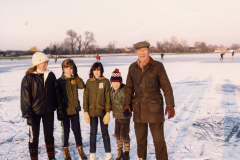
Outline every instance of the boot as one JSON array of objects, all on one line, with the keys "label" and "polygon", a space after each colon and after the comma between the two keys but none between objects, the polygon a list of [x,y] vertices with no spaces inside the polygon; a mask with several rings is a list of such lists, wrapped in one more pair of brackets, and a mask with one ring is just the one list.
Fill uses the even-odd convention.
[{"label": "boot", "polygon": [[78,152],[82,160],[87,160],[87,157],[84,152],[82,148],[82,146],[78,146]]},{"label": "boot", "polygon": [[38,160],[38,143],[30,143],[29,141],[28,145],[29,143],[29,151],[31,159],[32,160]]},{"label": "boot", "polygon": [[49,160],[55,160],[55,156],[54,147],[54,142],[50,143],[47,143],[46,141],[46,147]]},{"label": "boot", "polygon": [[63,151],[64,156],[64,160],[71,160],[71,158],[68,147],[67,145],[65,148],[64,146],[64,153]]},{"label": "boot", "polygon": [[130,160],[129,153],[127,150],[124,154],[124,155],[122,160]]},{"label": "boot", "polygon": [[117,160],[121,160],[123,156],[123,152],[122,149],[118,149],[118,155],[116,159]]},{"label": "boot", "polygon": [[105,160],[112,160],[112,156],[110,152],[108,152],[107,154],[106,152],[106,156]]},{"label": "boot", "polygon": [[90,153],[90,160],[95,160],[95,153]]}]

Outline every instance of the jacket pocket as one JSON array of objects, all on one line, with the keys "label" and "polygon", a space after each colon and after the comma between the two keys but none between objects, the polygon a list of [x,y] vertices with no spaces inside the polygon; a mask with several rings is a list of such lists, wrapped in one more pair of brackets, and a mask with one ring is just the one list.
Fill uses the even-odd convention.
[{"label": "jacket pocket", "polygon": [[153,101],[154,100],[149,100],[149,107],[148,107],[150,112],[158,113],[163,112],[163,108],[161,104],[161,100]]},{"label": "jacket pocket", "polygon": [[158,79],[149,79],[148,86],[148,91],[151,91],[149,92],[153,91],[157,91],[159,87],[158,86]]},{"label": "jacket pocket", "polygon": [[136,113],[140,112],[138,101],[137,97],[136,99],[133,99],[132,104],[132,106],[133,112],[137,112]]},{"label": "jacket pocket", "polygon": [[93,107],[93,104],[89,106],[89,109]]},{"label": "jacket pocket", "polygon": [[105,107],[102,107],[102,106],[98,104],[98,107],[102,109],[105,109]]}]

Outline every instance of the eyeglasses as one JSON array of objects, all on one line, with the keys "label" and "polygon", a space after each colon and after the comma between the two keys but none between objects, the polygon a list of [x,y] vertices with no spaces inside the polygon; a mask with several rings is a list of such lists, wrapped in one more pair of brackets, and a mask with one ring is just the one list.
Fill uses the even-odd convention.
[{"label": "eyeglasses", "polygon": [[148,50],[137,50],[136,52],[139,54],[143,53],[146,54],[148,53]]}]

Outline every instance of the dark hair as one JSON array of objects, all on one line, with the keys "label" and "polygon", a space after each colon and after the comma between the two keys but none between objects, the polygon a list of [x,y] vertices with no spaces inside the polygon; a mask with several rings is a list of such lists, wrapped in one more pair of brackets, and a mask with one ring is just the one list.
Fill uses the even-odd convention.
[{"label": "dark hair", "polygon": [[26,72],[26,74],[31,74],[37,70],[37,67],[36,66],[29,68]]},{"label": "dark hair", "polygon": [[99,68],[100,68],[101,76],[102,78],[103,76],[104,70],[103,65],[99,62],[95,62],[92,66],[90,70],[89,77],[89,78],[93,78],[94,74],[93,75],[93,71]]}]

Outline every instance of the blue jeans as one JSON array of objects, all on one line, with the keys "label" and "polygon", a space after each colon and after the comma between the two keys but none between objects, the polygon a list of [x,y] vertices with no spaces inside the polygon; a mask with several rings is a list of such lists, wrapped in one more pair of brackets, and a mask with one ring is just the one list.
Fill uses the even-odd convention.
[{"label": "blue jeans", "polygon": [[110,139],[108,131],[108,125],[105,125],[103,122],[103,117],[90,117],[90,153],[96,153],[96,141],[98,125],[98,118],[100,121],[102,136],[105,150],[106,154],[107,152],[111,152]]}]

